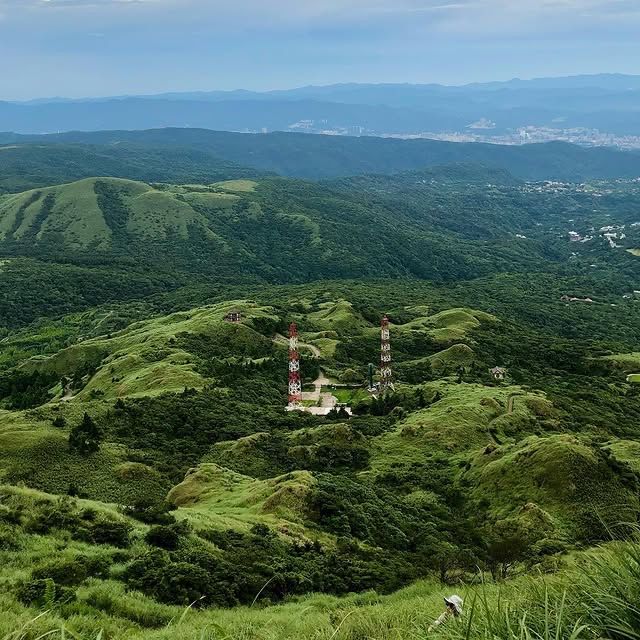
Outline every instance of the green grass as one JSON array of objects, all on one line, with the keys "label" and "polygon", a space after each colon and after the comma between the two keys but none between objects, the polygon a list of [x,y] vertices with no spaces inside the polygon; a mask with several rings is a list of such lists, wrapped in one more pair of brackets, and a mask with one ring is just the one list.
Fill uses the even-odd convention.
[{"label": "green grass", "polygon": [[[115,640],[171,640],[178,638],[206,640],[425,640],[433,636],[448,640],[594,640],[599,638],[640,639],[640,612],[637,606],[640,594],[640,545],[636,542],[611,544],[589,553],[577,556],[575,561],[556,574],[524,577],[498,584],[487,581],[474,585],[446,587],[434,582],[423,581],[389,596],[381,596],[371,593],[338,598],[316,594],[273,607],[239,607],[232,610],[196,610],[156,604],[140,594],[126,593],[120,584],[113,582],[92,582],[80,589],[76,615],[65,623],[56,611],[44,612],[39,619],[36,612],[22,608],[5,593],[0,596],[0,606],[6,613],[0,621],[0,632],[5,640],[35,640],[41,633],[52,632],[51,637],[61,640],[63,624],[69,638],[78,633],[83,640],[95,640],[102,629],[105,637]],[[465,600],[464,614],[460,621],[451,621],[431,635],[426,630],[443,609],[443,597],[458,592]]]},{"label": "green grass", "polygon": [[640,352],[634,352],[632,353],[611,355],[602,357],[601,359],[611,362],[624,371],[629,373],[637,371],[640,367]]},{"label": "green grass", "polygon": [[320,331],[332,330],[337,331],[354,330],[361,330],[369,325],[354,309],[352,304],[346,300],[339,300],[336,302],[327,302],[320,305],[320,310],[308,314],[306,318]]},{"label": "green grass", "polygon": [[350,404],[363,399],[370,397],[370,394],[365,389],[359,388],[329,387],[322,387],[322,393],[330,393],[337,398],[338,402],[342,404]]},{"label": "green grass", "polygon": [[511,394],[523,392],[516,386],[490,387],[474,384],[455,384],[445,380],[424,385],[425,391],[438,392],[442,398],[427,408],[413,412],[393,430],[376,439],[376,452],[371,461],[372,471],[375,475],[391,468],[396,464],[423,460],[425,450],[442,452],[451,455],[467,452],[495,444],[495,435],[505,438],[507,433],[521,431],[531,427],[534,414],[524,402],[516,402],[512,414],[507,413],[508,398]]},{"label": "green grass", "polygon": [[246,531],[256,522],[263,522],[286,534],[301,538],[306,538],[303,523],[307,507],[306,501],[314,481],[309,472],[295,472],[266,480],[258,480],[235,472],[215,464],[206,463],[190,471],[183,482],[172,489],[167,499],[182,508],[181,513],[197,526],[209,526],[214,524],[219,528],[232,528]]},{"label": "green grass", "polygon": [[[136,323],[110,337],[93,338],[67,348],[52,356],[32,358],[23,364],[25,368],[49,372],[53,371],[60,375],[71,375],[79,368],[89,364],[95,365],[97,369],[84,388],[71,402],[86,401],[98,393],[101,398],[108,399],[130,396],[151,396],[169,392],[179,392],[187,388],[201,389],[206,383],[206,379],[195,370],[195,358],[176,344],[177,336],[188,332],[207,336],[218,335],[223,339],[227,333],[234,332],[236,344],[240,339],[252,341],[264,338],[250,327],[251,319],[272,318],[269,308],[239,300],[223,303]],[[224,316],[232,310],[240,310],[247,321],[239,325],[230,325],[224,321]]]},{"label": "green grass", "polygon": [[486,313],[466,308],[455,308],[446,310],[430,315],[428,307],[418,306],[407,309],[414,314],[419,312],[420,316],[403,325],[394,326],[393,330],[403,331],[408,330],[412,331],[421,330],[426,331],[433,339],[444,344],[464,340],[469,332],[483,324],[494,323],[498,321],[496,317]]},{"label": "green grass", "polygon": [[258,183],[254,181],[250,180],[227,180],[229,181],[217,182],[214,186],[228,191],[235,192],[254,192]]},{"label": "green grass", "polygon": [[[4,238],[11,234],[17,240],[23,239],[28,233],[38,234],[39,239],[43,233],[63,233],[67,245],[75,247],[85,247],[94,242],[102,249],[110,243],[111,233],[98,206],[97,197],[94,191],[95,179],[87,179],[78,182],[26,192],[0,201],[0,232]],[[53,197],[54,203],[50,215],[40,222],[41,226],[36,227],[39,213],[47,196]]]},{"label": "green grass", "polygon": [[114,444],[104,444],[99,452],[87,458],[69,449],[67,433],[23,415],[0,412],[0,419],[4,418],[0,435],[0,481],[16,484],[24,482],[29,486],[46,492],[65,495],[71,486],[82,495],[97,500],[127,504],[133,501],[142,493],[149,497],[163,498],[170,486],[157,472],[146,466],[127,462],[125,449]]},{"label": "green grass", "polygon": [[636,473],[640,474],[640,441],[620,439],[610,443],[607,448],[612,451],[616,458],[621,461],[627,462]]},{"label": "green grass", "polygon": [[[146,240],[162,240],[171,237],[188,238],[189,228],[198,228],[209,240],[218,240],[221,249],[227,245],[209,228],[208,220],[191,205],[203,206],[212,211],[229,209],[239,198],[234,194],[210,192],[198,193],[179,186],[163,189],[157,189],[141,182],[116,178],[89,178],[75,182],[26,192],[0,198],[0,239],[24,240],[34,234],[37,241],[47,238],[64,238],[64,244],[71,249],[97,248],[101,250],[108,249],[114,241],[112,229],[106,219],[97,195],[96,182],[106,186],[119,197],[126,211],[125,233]],[[224,188],[232,191],[247,192],[253,190],[254,182],[242,180],[224,184]],[[40,214],[47,195],[53,197],[53,206],[49,214],[41,221]],[[111,203],[114,196],[108,196]]]},{"label": "green grass", "polygon": [[589,539],[599,529],[609,527],[614,528],[620,523],[633,521],[640,508],[638,497],[604,461],[593,447],[573,435],[553,435],[545,437],[531,436],[515,444],[506,444],[490,452],[481,452],[473,456],[471,466],[463,478],[473,486],[472,494],[479,501],[488,501],[491,511],[501,517],[516,513],[534,503],[550,514],[555,532],[552,537],[570,539]]}]

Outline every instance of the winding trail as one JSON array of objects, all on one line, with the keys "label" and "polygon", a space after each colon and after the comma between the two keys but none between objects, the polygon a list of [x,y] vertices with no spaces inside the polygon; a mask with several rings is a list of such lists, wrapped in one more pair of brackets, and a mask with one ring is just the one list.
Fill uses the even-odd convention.
[{"label": "winding trail", "polygon": [[[317,346],[299,341],[298,343],[299,347],[305,348],[312,352],[315,358],[321,358],[321,351]],[[281,334],[277,333],[273,339],[274,342],[282,344],[288,344],[288,339]]]},{"label": "winding trail", "polygon": [[513,413],[515,400],[518,397],[525,395],[524,393],[520,392],[516,393],[513,393],[508,397],[506,413],[509,414]]}]

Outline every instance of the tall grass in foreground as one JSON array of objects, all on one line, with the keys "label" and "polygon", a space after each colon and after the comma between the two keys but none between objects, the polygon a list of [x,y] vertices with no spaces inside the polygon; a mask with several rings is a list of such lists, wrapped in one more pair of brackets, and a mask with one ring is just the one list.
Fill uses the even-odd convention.
[{"label": "tall grass in foreground", "polygon": [[[318,595],[287,604],[264,608],[246,607],[230,610],[199,610],[188,608],[163,624],[161,628],[145,629],[129,624],[126,630],[119,626],[118,619],[101,608],[90,619],[73,615],[66,623],[51,624],[41,631],[44,618],[39,617],[0,640],[38,640],[46,638],[57,640],[158,640],[426,640],[433,637],[449,640],[640,640],[640,539],[631,542],[613,543],[585,554],[578,559],[576,565],[559,574],[523,577],[503,584],[486,583],[475,586],[445,589],[432,583],[422,582],[389,596],[381,597],[371,594],[340,598]],[[430,634],[426,630],[442,607],[442,596],[457,590],[465,599],[465,614],[460,620],[452,621]],[[105,623],[105,632],[91,631],[99,621]],[[147,605],[140,599],[139,620]]]},{"label": "tall grass in foreground", "polygon": [[469,594],[467,618],[464,622],[449,629],[445,637],[458,639],[465,638],[519,640],[579,640],[596,639],[619,640],[640,640],[640,540],[615,544],[586,555],[577,567],[554,579],[532,578],[516,588],[491,589],[485,584]]}]

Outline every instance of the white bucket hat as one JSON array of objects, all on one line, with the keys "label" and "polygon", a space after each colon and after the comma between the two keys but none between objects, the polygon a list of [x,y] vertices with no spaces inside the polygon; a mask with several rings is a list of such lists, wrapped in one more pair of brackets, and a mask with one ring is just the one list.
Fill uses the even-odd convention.
[{"label": "white bucket hat", "polygon": [[460,596],[456,595],[452,595],[444,598],[445,604],[453,606],[457,614],[461,614],[463,606],[463,600]]}]

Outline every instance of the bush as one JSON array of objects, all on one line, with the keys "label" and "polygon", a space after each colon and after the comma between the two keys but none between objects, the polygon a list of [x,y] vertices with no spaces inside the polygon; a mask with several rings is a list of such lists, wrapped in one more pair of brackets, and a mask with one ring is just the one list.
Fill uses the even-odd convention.
[{"label": "bush", "polygon": [[20,585],[17,590],[16,597],[23,604],[27,606],[37,606],[50,608],[56,604],[65,604],[74,601],[76,597],[74,589],[56,584],[51,578],[37,579],[28,581]]},{"label": "bush", "polygon": [[89,577],[107,578],[109,574],[109,570],[111,563],[109,558],[104,556],[98,556],[90,558],[83,555],[78,555],[70,559],[65,558],[54,560],[34,569],[31,576],[32,580],[41,580],[52,579],[57,585],[68,586],[72,586],[80,584]]},{"label": "bush", "polygon": [[69,444],[70,448],[76,450],[82,455],[86,456],[98,451],[100,446],[100,432],[94,420],[85,412],[82,422],[71,430],[69,437]]},{"label": "bush", "polygon": [[16,538],[18,534],[18,530],[16,527],[0,524],[0,551],[14,551],[19,550],[20,546]]},{"label": "bush", "polygon": [[128,522],[102,519],[97,521],[85,523],[85,526],[79,537],[84,540],[96,544],[108,544],[116,547],[123,548],[128,547],[130,543],[130,534],[133,528]]},{"label": "bush", "polygon": [[132,505],[124,507],[122,511],[126,515],[146,524],[171,525],[176,522],[175,518],[170,512],[174,507],[166,501],[155,501],[151,499],[139,499]]},{"label": "bush", "polygon": [[172,562],[167,553],[159,550],[154,550],[139,557],[128,565],[123,577],[130,588],[138,590],[157,599],[161,602],[173,604],[188,605],[207,595],[212,589],[212,579],[208,572],[201,567],[187,562]]},{"label": "bush", "polygon": [[88,576],[86,558],[81,557],[77,557],[71,560],[64,559],[54,560],[32,571],[32,579],[36,581],[44,581],[49,578],[58,585],[70,586],[81,584]]},{"label": "bush", "polygon": [[54,529],[68,530],[72,532],[76,531],[79,526],[81,521],[73,500],[68,497],[62,497],[54,502],[47,501],[39,505],[39,509],[35,511],[26,526],[27,530],[36,533],[44,534]]},{"label": "bush", "polygon": [[188,605],[206,596],[210,589],[210,577],[206,571],[196,564],[182,563],[169,563],[161,571],[161,582],[157,590],[157,597],[162,602]]},{"label": "bush", "polygon": [[145,539],[148,544],[167,550],[174,550],[178,548],[180,540],[180,532],[175,526],[156,525],[147,532]]}]

